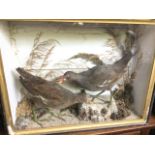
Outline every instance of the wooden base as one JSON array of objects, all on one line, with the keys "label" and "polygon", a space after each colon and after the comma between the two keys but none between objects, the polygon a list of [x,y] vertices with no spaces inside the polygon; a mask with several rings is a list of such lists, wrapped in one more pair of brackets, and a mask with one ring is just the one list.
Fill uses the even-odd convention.
[{"label": "wooden base", "polygon": [[[151,116],[148,122],[144,125],[139,125],[127,127],[120,127],[107,129],[103,129],[87,131],[81,131],[73,132],[61,133],[59,134],[72,135],[147,135],[149,134],[151,129],[155,129],[155,116]],[[2,128],[0,128],[0,135],[2,135],[7,134],[6,130],[5,130]]]},{"label": "wooden base", "polygon": [[109,135],[147,135],[149,134],[151,129],[155,129],[155,116],[151,116],[148,122],[144,125],[138,125],[126,127],[121,127],[106,129],[93,130],[89,131],[83,131],[75,132],[61,133],[67,135],[69,134],[74,135],[106,135],[104,134]]}]

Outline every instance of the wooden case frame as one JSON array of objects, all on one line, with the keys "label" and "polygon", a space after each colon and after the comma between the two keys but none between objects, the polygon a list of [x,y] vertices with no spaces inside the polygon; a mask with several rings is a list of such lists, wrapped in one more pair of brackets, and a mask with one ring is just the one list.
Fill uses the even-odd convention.
[{"label": "wooden case frame", "polygon": [[[128,125],[132,125],[143,124],[147,122],[151,101],[152,95],[153,90],[155,81],[155,59],[153,66],[149,84],[148,89],[143,116],[142,118],[136,120],[132,120],[128,121],[127,120],[123,121],[119,121],[104,123],[105,122],[101,123],[82,125],[64,125],[60,127],[42,128],[38,129],[24,130],[16,130],[14,127],[11,114],[10,106],[6,84],[4,72],[3,67],[2,58],[0,54],[0,86],[2,94],[2,97],[4,112],[6,118],[7,126],[10,135],[11,134],[46,134],[67,132],[87,130],[99,129],[103,128],[112,127],[118,127]],[[24,20],[20,19],[22,20],[13,20],[14,21],[39,21],[46,22],[44,21],[53,22],[75,22],[94,23],[106,23],[125,24],[138,24],[155,25],[155,21],[153,20],[101,20],[103,19],[97,20],[94,19],[90,20],[83,20],[79,19],[73,20],[75,19],[65,20],[58,20],[54,19],[48,20],[50,19],[42,20]],[[12,20],[8,20],[11,21],[13,21]]]}]

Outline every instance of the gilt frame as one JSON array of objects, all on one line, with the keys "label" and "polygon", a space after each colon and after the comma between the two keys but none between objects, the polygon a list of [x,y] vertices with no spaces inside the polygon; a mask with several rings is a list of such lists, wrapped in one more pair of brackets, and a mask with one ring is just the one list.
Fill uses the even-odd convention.
[{"label": "gilt frame", "polygon": [[[148,121],[147,120],[149,114],[149,110],[151,105],[151,101],[155,80],[155,59],[154,61],[151,75],[148,87],[147,96],[145,102],[145,106],[144,110],[143,117],[139,119],[133,120],[118,121],[114,122],[89,124],[85,125],[65,125],[57,127],[43,128],[38,129],[22,130],[16,130],[14,127],[12,118],[11,113],[10,106],[6,84],[3,66],[1,54],[0,52],[0,82],[1,94],[4,112],[6,120],[6,122],[9,134],[17,134],[15,135],[22,134],[45,134],[58,133],[76,131],[89,130],[105,128],[110,127],[118,127],[127,125],[144,124]],[[79,19],[61,19],[63,20],[57,19],[50,19],[52,20],[46,19],[42,20],[42,19],[37,20],[21,19],[19,20],[12,20],[15,21],[30,21],[55,22],[77,22],[96,23],[107,23],[126,24],[140,24],[155,25],[155,21],[153,20],[107,20],[97,19],[99,20],[91,19],[93,20],[87,19],[83,19],[85,20]],[[11,20],[6,20],[9,21],[13,21]]]}]

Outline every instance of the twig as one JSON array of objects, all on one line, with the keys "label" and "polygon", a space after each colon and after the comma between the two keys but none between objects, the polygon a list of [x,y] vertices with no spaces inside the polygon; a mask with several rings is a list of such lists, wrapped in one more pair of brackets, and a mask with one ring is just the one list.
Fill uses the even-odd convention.
[{"label": "twig", "polygon": [[40,68],[41,70],[46,64],[46,62],[53,49],[56,47],[54,46],[50,48],[45,56],[41,65]]},{"label": "twig", "polygon": [[43,126],[38,120],[36,116],[34,108],[32,106],[32,120],[37,123],[40,127],[44,127]]},{"label": "twig", "polygon": [[37,34],[34,40],[34,42],[31,53],[30,54],[29,58],[26,63],[26,67],[28,67],[32,68],[33,63],[33,59],[36,48],[40,40],[40,38],[42,34],[41,32]]}]

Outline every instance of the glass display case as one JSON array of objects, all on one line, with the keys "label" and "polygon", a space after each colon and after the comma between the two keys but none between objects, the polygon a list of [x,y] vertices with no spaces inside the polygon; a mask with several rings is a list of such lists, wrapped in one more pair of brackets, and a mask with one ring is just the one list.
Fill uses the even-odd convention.
[{"label": "glass display case", "polygon": [[44,134],[105,128],[143,124],[147,122],[155,79],[155,67],[154,63],[155,49],[155,22],[151,20],[17,20],[0,21],[0,82],[5,116],[7,121],[7,127],[10,134]]}]

